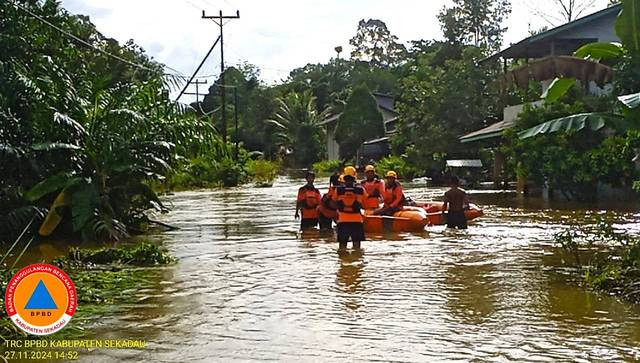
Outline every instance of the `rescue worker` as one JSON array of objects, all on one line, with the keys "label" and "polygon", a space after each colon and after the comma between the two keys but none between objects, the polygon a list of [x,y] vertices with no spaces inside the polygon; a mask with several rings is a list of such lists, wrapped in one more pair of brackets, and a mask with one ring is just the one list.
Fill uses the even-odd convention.
[{"label": "rescue worker", "polygon": [[452,176],[451,178],[450,189],[445,193],[444,197],[443,214],[446,213],[447,228],[467,229],[467,221],[464,212],[469,206],[469,201],[467,193],[463,190],[459,188],[460,182],[457,176]]},{"label": "rescue worker", "polygon": [[338,185],[344,182],[344,175],[339,175],[334,180],[333,176],[330,181],[330,185],[328,191],[323,195],[320,203],[318,207],[319,217],[319,224],[321,230],[327,230],[332,228],[333,221],[337,220],[337,209],[335,195],[335,191]]},{"label": "rescue worker", "polygon": [[356,168],[349,166],[344,169],[344,184],[337,187],[335,192],[338,210],[337,231],[337,239],[339,243],[339,251],[346,250],[349,239],[351,239],[355,250],[361,248],[361,241],[365,240],[362,210],[364,201],[367,197],[366,192],[362,186],[356,182]]},{"label": "rescue worker", "polygon": [[318,223],[318,212],[317,208],[321,199],[321,195],[318,189],[314,187],[315,175],[314,171],[307,171],[305,177],[307,184],[300,188],[298,192],[296,204],[295,219],[300,217],[299,211],[302,210],[301,229],[302,230],[316,227]]},{"label": "rescue worker", "polygon": [[364,188],[368,196],[365,201],[364,206],[365,209],[378,209],[382,200],[384,194],[385,188],[384,182],[378,179],[375,172],[375,167],[372,165],[367,165],[365,168],[365,173],[366,179],[361,182],[362,187]]},{"label": "rescue worker", "polygon": [[395,213],[401,210],[405,199],[401,184],[397,180],[397,173],[394,171],[388,171],[386,175],[386,179],[385,188],[383,195],[384,204],[382,208],[375,211],[374,210],[374,214],[379,215],[386,215],[391,216]]}]

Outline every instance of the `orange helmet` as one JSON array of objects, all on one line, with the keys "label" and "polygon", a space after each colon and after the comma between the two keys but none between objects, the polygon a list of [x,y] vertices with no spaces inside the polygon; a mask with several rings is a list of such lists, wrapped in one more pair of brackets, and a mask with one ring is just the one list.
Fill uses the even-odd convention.
[{"label": "orange helmet", "polygon": [[344,175],[347,176],[351,176],[355,178],[357,173],[356,174],[356,170],[353,166],[349,166],[344,168]]}]

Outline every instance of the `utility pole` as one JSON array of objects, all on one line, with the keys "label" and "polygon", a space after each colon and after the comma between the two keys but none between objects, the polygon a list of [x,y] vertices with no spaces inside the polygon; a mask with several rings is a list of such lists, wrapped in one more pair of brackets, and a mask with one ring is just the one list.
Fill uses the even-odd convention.
[{"label": "utility pole", "polygon": [[238,102],[237,87],[238,86],[234,87],[234,109],[235,131],[235,159],[237,162],[238,158],[239,147],[238,145],[239,141],[238,126]]},{"label": "utility pole", "polygon": [[196,82],[192,82],[192,84],[195,84],[196,88],[196,92],[194,93],[184,92],[184,94],[189,95],[195,95],[196,97],[196,103],[199,103],[199,85],[203,84],[207,84],[207,80],[202,81],[198,80],[194,81]]},{"label": "utility pole", "polygon": [[215,16],[206,16],[204,9],[202,12],[202,19],[210,19],[214,21],[219,27],[220,31],[220,35],[221,63],[221,72],[220,76],[221,88],[221,105],[222,134],[223,142],[226,143],[227,139],[226,121],[225,96],[226,95],[225,88],[225,77],[224,70],[225,72],[224,59],[223,27],[224,26],[223,19],[240,19],[239,9],[236,13],[236,15],[231,16],[227,15],[223,15],[222,10],[219,11],[219,15]]}]

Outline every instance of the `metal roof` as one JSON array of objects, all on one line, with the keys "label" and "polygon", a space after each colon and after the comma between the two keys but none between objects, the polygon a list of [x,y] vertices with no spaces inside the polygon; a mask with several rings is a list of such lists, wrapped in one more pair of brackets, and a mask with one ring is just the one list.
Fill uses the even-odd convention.
[{"label": "metal roof", "polygon": [[481,160],[477,159],[470,159],[466,160],[447,160],[445,164],[449,167],[474,167],[478,168],[483,166]]},{"label": "metal roof", "polygon": [[482,129],[472,132],[461,137],[458,139],[463,143],[498,137],[502,136],[503,131],[515,125],[516,121],[514,119],[509,121],[501,121],[490,125]]}]

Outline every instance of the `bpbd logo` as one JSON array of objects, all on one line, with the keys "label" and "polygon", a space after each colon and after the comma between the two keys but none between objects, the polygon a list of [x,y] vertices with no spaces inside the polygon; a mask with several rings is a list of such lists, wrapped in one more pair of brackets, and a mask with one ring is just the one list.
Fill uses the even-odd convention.
[{"label": "bpbd logo", "polygon": [[30,334],[39,335],[47,335],[57,332],[68,323],[75,312],[77,304],[77,299],[75,287],[72,281],[65,272],[54,266],[47,264],[33,264],[24,268],[14,275],[7,286],[5,297],[6,310],[13,322],[21,329]]}]

